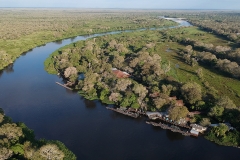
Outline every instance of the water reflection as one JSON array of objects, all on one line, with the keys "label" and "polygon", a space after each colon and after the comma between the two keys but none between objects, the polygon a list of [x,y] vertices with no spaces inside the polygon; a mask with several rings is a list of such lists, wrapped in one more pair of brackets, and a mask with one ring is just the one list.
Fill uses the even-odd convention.
[{"label": "water reflection", "polygon": [[88,38],[92,35],[85,35],[82,37],[87,38]]},{"label": "water reflection", "polygon": [[166,130],[166,132],[167,138],[171,141],[173,141],[184,140],[185,136],[182,135],[182,134],[170,131],[171,130]]},{"label": "water reflection", "polygon": [[127,116],[117,112],[110,110],[107,111],[110,112],[110,117],[113,119],[119,119],[132,120],[136,120],[134,118]]},{"label": "water reflection", "polygon": [[62,44],[62,40],[58,40],[53,42],[56,44]]},{"label": "water reflection", "polygon": [[95,101],[88,100],[82,97],[79,98],[84,101],[85,107],[89,109],[93,109],[96,108],[96,104]]},{"label": "water reflection", "polygon": [[66,89],[66,92],[69,94],[75,95],[77,92],[72,90]]},{"label": "water reflection", "polygon": [[29,49],[28,51],[22,53],[21,56],[24,56],[28,53],[32,51],[33,51],[33,49]]},{"label": "water reflection", "polygon": [[72,42],[78,37],[74,36],[76,37],[71,37],[70,40]]},{"label": "water reflection", "polygon": [[0,78],[2,76],[3,72],[3,70],[0,70]]},{"label": "water reflection", "polygon": [[[14,72],[13,65],[14,67],[14,64],[10,64],[3,70],[7,73],[11,73]],[[1,76],[1,72],[0,74]]]},{"label": "water reflection", "polygon": [[153,126],[151,125],[153,131],[158,132],[159,132],[166,131],[160,127]]}]

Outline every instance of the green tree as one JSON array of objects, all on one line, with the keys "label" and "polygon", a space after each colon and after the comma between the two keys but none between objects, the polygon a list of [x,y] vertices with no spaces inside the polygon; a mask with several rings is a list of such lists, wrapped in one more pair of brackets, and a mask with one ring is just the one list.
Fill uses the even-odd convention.
[{"label": "green tree", "polygon": [[215,106],[213,107],[212,107],[208,113],[209,116],[218,117],[222,116],[224,111],[224,108],[220,106]]},{"label": "green tree", "polygon": [[123,66],[124,58],[124,57],[119,55],[115,55],[113,61],[114,62],[112,62],[114,67],[121,68]]},{"label": "green tree", "polygon": [[107,96],[109,94],[109,90],[105,89],[103,89],[100,93],[100,100],[104,100]]},{"label": "green tree", "polygon": [[228,131],[228,126],[222,123],[220,123],[219,126],[213,128],[213,131],[217,137],[224,137],[225,136],[227,131]]},{"label": "green tree", "polygon": [[223,107],[227,109],[232,109],[236,108],[236,106],[230,98],[226,96],[224,96],[220,97],[216,102],[216,105],[219,106]]},{"label": "green tree", "polygon": [[2,123],[4,119],[4,116],[1,112],[0,114],[0,125]]},{"label": "green tree", "polygon": [[128,86],[132,84],[132,81],[129,79],[117,79],[117,82],[115,87],[117,90],[124,91],[126,90]]},{"label": "green tree", "polygon": [[197,76],[200,78],[204,77],[203,76],[203,73],[202,68],[198,68],[196,71]]},{"label": "green tree", "polygon": [[162,108],[165,103],[166,105],[166,100],[160,97],[159,97],[155,99],[154,98],[154,103],[157,109],[161,109]]},{"label": "green tree", "polygon": [[148,91],[145,86],[144,86],[141,84],[135,83],[133,89],[132,89],[134,93],[136,93],[138,95],[138,99],[137,100],[139,105],[141,106],[145,106],[144,102],[143,101],[146,96],[148,92]]},{"label": "green tree", "polygon": [[200,121],[200,125],[203,126],[207,126],[211,124],[210,119],[208,118],[204,118]]},{"label": "green tree", "polygon": [[183,106],[172,106],[174,107],[170,107],[170,109],[168,111],[169,114],[169,118],[175,121],[180,120],[178,119],[184,118],[188,115],[189,111],[188,111],[187,107]]},{"label": "green tree", "polygon": [[201,100],[202,96],[201,87],[200,85],[194,82],[189,82],[185,84],[181,87],[181,92],[184,98],[188,103],[193,104],[198,101]]}]

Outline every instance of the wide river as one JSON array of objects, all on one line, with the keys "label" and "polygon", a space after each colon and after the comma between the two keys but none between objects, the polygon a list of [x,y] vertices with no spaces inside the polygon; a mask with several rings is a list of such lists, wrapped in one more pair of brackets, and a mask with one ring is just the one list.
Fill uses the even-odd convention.
[{"label": "wide river", "polygon": [[[63,81],[58,76],[48,74],[44,69],[43,62],[52,52],[61,47],[73,42],[80,40],[85,40],[90,36],[79,36],[75,38],[72,38],[57,42],[52,42],[40,47],[35,48],[24,55],[17,59],[13,65],[0,72],[0,105],[4,110],[7,116],[10,116],[15,121],[19,121],[23,122],[30,128],[34,130],[37,138],[43,138],[51,140],[60,140],[71,150],[77,155],[78,159],[89,160],[103,159],[104,160],[138,160],[161,159],[208,159],[212,160],[229,159],[239,159],[240,155],[240,150],[236,148],[220,146],[206,140],[202,137],[195,138],[193,137],[185,137],[180,134],[149,125],[145,123],[146,119],[143,117],[138,119],[134,119],[106,109],[106,105],[102,104],[98,101],[90,101],[85,99],[76,93],[55,84],[56,81]],[[103,34],[97,34],[90,37],[105,35]],[[113,34],[118,32],[111,32]]]}]

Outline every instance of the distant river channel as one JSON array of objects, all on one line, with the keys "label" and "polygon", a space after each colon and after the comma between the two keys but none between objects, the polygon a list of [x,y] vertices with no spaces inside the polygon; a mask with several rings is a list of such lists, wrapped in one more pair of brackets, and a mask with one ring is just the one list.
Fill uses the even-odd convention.
[{"label": "distant river channel", "polygon": [[[220,146],[204,139],[203,137],[193,138],[195,137],[185,137],[180,134],[149,125],[145,123],[145,117],[134,119],[106,109],[106,105],[99,102],[86,100],[75,92],[70,91],[54,83],[57,81],[61,83],[62,79],[56,75],[50,75],[44,69],[44,62],[49,55],[56,50],[68,44],[81,40],[85,40],[89,38],[109,34],[116,34],[121,32],[110,32],[102,34],[96,34],[88,36],[80,36],[73,38],[66,39],[61,41],[48,43],[43,46],[37,47],[18,58],[15,62],[0,73],[0,105],[4,110],[7,116],[10,116],[15,122],[18,121],[24,122],[28,127],[34,130],[37,138],[43,138],[51,140],[58,140],[62,142],[77,155],[78,159],[85,160],[129,160],[178,159],[182,160],[191,159],[211,160],[232,159],[239,159],[240,155],[240,150],[236,148]],[[182,20],[181,25],[186,26],[191,25],[187,22]]]}]

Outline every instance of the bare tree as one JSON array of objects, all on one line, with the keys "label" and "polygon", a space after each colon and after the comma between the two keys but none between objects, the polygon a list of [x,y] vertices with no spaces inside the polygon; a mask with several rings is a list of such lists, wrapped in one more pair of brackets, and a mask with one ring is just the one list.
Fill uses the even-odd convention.
[{"label": "bare tree", "polygon": [[111,93],[110,97],[109,95],[109,100],[115,102],[120,101],[122,97],[123,96],[119,93]]},{"label": "bare tree", "polygon": [[56,145],[52,144],[49,144],[42,146],[39,150],[40,155],[48,160],[63,160],[64,156],[64,153],[61,151],[59,149]]},{"label": "bare tree", "polygon": [[64,76],[67,78],[71,76],[72,75],[76,75],[78,72],[76,68],[74,67],[70,67],[66,68],[66,70],[64,72]]},{"label": "bare tree", "polygon": [[13,151],[8,149],[4,147],[0,147],[0,160],[6,160],[10,158],[13,154]]},{"label": "bare tree", "polygon": [[20,139],[18,138],[21,137],[23,134],[21,127],[18,127],[15,123],[9,124],[11,123],[5,123],[7,124],[3,124],[0,128],[0,135],[8,137],[6,138],[13,141]]}]

